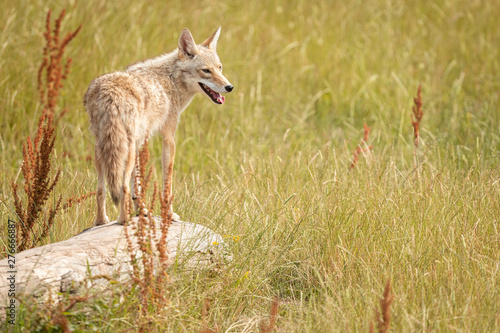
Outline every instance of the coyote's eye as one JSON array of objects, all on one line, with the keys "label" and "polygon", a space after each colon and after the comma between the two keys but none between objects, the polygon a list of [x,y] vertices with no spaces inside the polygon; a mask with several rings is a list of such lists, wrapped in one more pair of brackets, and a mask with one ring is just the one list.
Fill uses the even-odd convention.
[{"label": "coyote's eye", "polygon": [[221,72],[222,72],[222,66],[221,65],[218,67]]},{"label": "coyote's eye", "polygon": [[202,72],[209,74],[212,72],[208,69],[205,68],[201,70],[204,71]]}]

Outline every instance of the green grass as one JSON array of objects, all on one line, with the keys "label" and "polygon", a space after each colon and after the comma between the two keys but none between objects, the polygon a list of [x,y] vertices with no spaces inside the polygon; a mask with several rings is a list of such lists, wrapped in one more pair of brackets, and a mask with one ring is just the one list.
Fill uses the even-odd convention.
[{"label": "green grass", "polygon": [[[2,1],[0,37],[0,97],[3,121],[0,125],[0,221],[13,217],[10,181],[23,182],[19,174],[24,138],[33,134],[41,111],[36,90],[36,76],[41,57],[46,10],[68,9],[62,31],[72,31],[82,22],[84,28],[67,50],[74,64],[59,104],[70,110],[57,126],[56,164],[64,174],[55,192],[65,198],[94,191],[97,177],[92,162],[84,159],[93,155],[93,141],[82,100],[89,82],[97,76],[176,48],[179,31],[188,26],[199,43],[221,25],[222,32],[218,47],[225,74],[235,87],[223,106],[218,106],[198,95],[182,116],[176,136],[175,209],[184,220],[200,223],[228,237],[234,260],[217,274],[172,271],[168,307],[155,310],[150,331],[194,332],[202,328],[201,308],[205,297],[211,300],[207,323],[221,332],[258,331],[260,321],[268,316],[272,298],[278,295],[280,304],[277,326],[280,332],[324,332],[367,331],[387,279],[392,279],[394,297],[391,326],[392,332],[427,331],[500,332],[500,171],[500,87],[499,8],[493,1],[440,1],[392,4],[382,0],[334,2],[328,1],[224,1],[176,2],[32,1]],[[74,331],[120,332],[137,330],[145,321],[136,310],[137,292],[118,285],[111,296],[98,296],[73,309],[70,316]],[[59,215],[47,243],[63,240],[92,225],[96,203],[90,200]],[[421,149],[414,149],[410,116],[412,101],[421,83],[424,106]],[[34,331],[49,320],[40,305],[36,311],[20,310],[17,331]],[[363,123],[373,128],[368,143],[374,147],[368,158],[361,157],[354,170],[349,170],[352,154],[363,135]],[[161,139],[151,140],[152,157],[159,177]],[[108,213],[114,220],[119,212],[109,203]],[[0,245],[5,248],[6,237],[1,236]]]}]

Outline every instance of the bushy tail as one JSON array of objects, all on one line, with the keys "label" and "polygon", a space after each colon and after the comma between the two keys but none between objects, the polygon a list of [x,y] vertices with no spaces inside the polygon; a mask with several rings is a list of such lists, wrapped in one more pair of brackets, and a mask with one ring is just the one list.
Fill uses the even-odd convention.
[{"label": "bushy tail", "polygon": [[110,105],[110,110],[106,110],[101,114],[101,118],[97,124],[95,133],[96,137],[96,156],[102,172],[104,173],[112,199],[115,205],[119,203],[122,191],[122,180],[129,148],[130,139],[126,129],[118,115],[117,110],[115,105]]}]

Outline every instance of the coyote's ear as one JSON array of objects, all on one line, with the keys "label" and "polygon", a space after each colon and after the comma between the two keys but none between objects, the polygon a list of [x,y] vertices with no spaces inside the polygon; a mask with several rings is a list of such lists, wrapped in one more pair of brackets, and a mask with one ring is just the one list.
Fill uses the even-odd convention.
[{"label": "coyote's ear", "polygon": [[178,44],[179,57],[182,61],[186,58],[191,58],[198,54],[199,52],[198,48],[189,29],[185,28],[181,33]]},{"label": "coyote's ear", "polygon": [[216,49],[217,42],[220,34],[221,28],[222,27],[218,27],[216,31],[208,38],[204,41],[201,45],[215,51]]}]

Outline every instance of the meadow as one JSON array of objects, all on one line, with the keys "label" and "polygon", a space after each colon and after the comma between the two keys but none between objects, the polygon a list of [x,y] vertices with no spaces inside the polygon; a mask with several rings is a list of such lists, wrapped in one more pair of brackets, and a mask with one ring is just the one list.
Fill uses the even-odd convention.
[{"label": "meadow", "polygon": [[[138,311],[137,290],[128,286],[110,285],[111,293],[80,302],[64,313],[73,332],[211,332],[259,332],[270,319],[271,301],[277,298],[276,332],[368,332],[388,280],[392,281],[391,332],[500,332],[500,30],[498,26],[500,8],[495,1],[445,0],[417,2],[382,0],[354,1],[179,1],[128,1],[21,0],[1,2],[0,24],[0,200],[0,250],[5,253],[8,218],[14,218],[11,183],[24,184],[21,169],[23,143],[35,134],[41,109],[37,88],[37,72],[41,63],[46,12],[52,8],[54,15],[66,8],[62,31],[73,31],[82,23],[82,29],[65,51],[74,60],[57,108],[69,110],[57,123],[53,166],[62,172],[54,193],[64,199],[96,191],[96,171],[93,163],[94,141],[82,100],[89,83],[97,76],[175,49],[180,31],[187,26],[199,44],[219,26],[223,26],[217,49],[227,77],[235,87],[224,105],[216,105],[200,94],[183,113],[176,135],[177,148],[174,180],[175,210],[183,220],[200,223],[225,237],[234,260],[216,272],[172,269],[166,295],[168,303],[145,316]],[[45,243],[62,241],[93,225],[95,204],[93,197],[58,213]],[[27,302],[19,311],[19,322],[15,327],[3,326],[4,331],[27,332],[63,331],[53,319],[55,309]],[[423,110],[419,146],[415,146],[411,114],[419,85],[422,90]],[[155,136],[149,144],[156,182],[161,180],[161,139]],[[119,212],[108,197],[108,215],[115,220]],[[356,163],[351,167],[357,147],[362,147]],[[368,140],[363,140],[365,123],[370,129]]]}]

